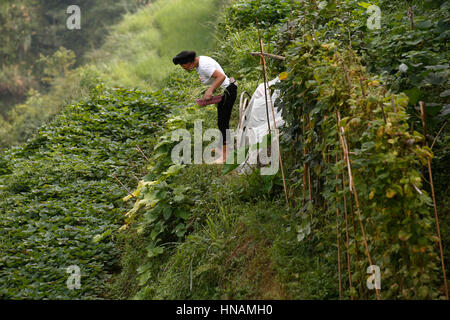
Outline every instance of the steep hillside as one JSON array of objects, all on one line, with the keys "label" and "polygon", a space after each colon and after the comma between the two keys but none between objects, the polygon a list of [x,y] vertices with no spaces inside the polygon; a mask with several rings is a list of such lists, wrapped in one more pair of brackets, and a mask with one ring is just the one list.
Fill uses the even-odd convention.
[{"label": "steep hillside", "polygon": [[[6,253],[0,260],[0,293],[2,298],[213,299],[449,299],[443,273],[449,274],[448,149],[449,59],[450,1],[407,1],[394,4],[387,0],[369,2],[349,1],[233,0],[221,14],[214,42],[172,25],[172,19],[186,25],[185,30],[196,30],[194,11],[203,17],[212,17],[200,7],[214,9],[214,1],[196,1],[192,9],[180,5],[190,0],[175,0],[127,17],[105,43],[104,51],[92,52],[93,72],[111,86],[146,85],[148,79],[154,91],[96,86],[87,100],[69,106],[27,143],[6,150],[0,157],[1,251]],[[249,54],[260,49],[259,32],[266,51],[287,58],[283,61],[266,59],[269,80],[282,73],[286,78],[277,85],[282,97],[274,101],[287,123],[280,131],[281,156],[284,164],[285,190],[281,169],[275,175],[262,175],[260,166],[241,176],[232,170],[237,164],[222,166],[173,162],[171,152],[178,143],[173,137],[175,130],[186,129],[195,142],[194,123],[201,121],[203,131],[218,126],[216,106],[199,107],[194,101],[204,90],[195,74],[170,65],[170,57],[192,42],[220,62],[227,74],[238,79],[238,96],[245,91],[251,94],[263,78],[260,58]],[[77,265],[81,270],[81,290],[68,290],[68,266]],[[381,290],[367,287],[368,267],[380,270]],[[382,13],[379,28],[368,22],[377,10]],[[235,103],[230,128],[236,128],[240,111]],[[161,44],[156,53],[148,43]],[[171,37],[186,36],[176,44]]]},{"label": "steep hillside", "polygon": [[[0,208],[1,224],[0,297],[4,299],[68,299],[72,298],[95,299],[103,297],[105,283],[117,267],[120,248],[115,236],[125,204],[120,200],[124,189],[120,183],[132,187],[137,184],[133,175],[142,177],[145,158],[135,147],[139,146],[148,155],[152,155],[151,148],[171,109],[183,104],[183,94],[170,90],[148,92],[135,89],[105,88],[100,82],[96,65],[88,64],[83,67],[69,71],[55,78],[53,91],[48,95],[35,94],[26,104],[17,108],[11,114],[15,120],[1,123],[2,136],[20,140],[33,135],[27,142],[4,150],[0,155]],[[111,60],[103,59],[101,67],[108,67],[108,61],[121,58],[125,64],[148,55],[141,45],[157,48],[159,43],[149,36],[149,32],[159,32],[152,19],[172,7],[179,10],[181,5],[193,5],[191,0],[166,2],[127,16],[110,37],[103,50],[115,56]],[[197,13],[184,10],[191,24],[198,18],[204,19],[205,25],[196,24],[192,30],[203,33],[202,39],[191,38],[192,48],[200,50],[212,35],[207,22],[214,18],[213,7],[208,6]],[[70,275],[67,268],[73,265],[80,266],[82,290],[69,290],[66,281]],[[189,38],[181,33],[171,33],[163,24],[160,29],[171,34],[174,50]],[[71,64],[70,53],[61,50],[51,61]],[[167,56],[154,56],[154,66],[138,69],[156,72],[161,62]],[[129,72],[129,86],[139,86],[132,81],[139,78],[136,73]],[[59,108],[69,96],[81,101]],[[83,99],[79,91],[92,87],[90,94]],[[108,72],[103,75],[106,82],[116,74]],[[129,41],[112,43],[125,34]],[[113,84],[123,86],[127,85],[116,77]],[[171,26],[176,30],[182,21],[182,14],[177,24]],[[141,86],[149,86],[150,82],[140,81]],[[52,118],[51,122],[41,125]]]},{"label": "steep hillside", "polygon": [[[170,160],[170,150],[176,144],[170,140],[170,132],[181,127],[192,128],[193,115],[189,112],[176,116],[157,146],[146,176],[136,191],[138,199],[126,216],[123,235],[126,246],[122,273],[112,285],[112,292],[121,298],[156,299],[285,299],[446,299],[440,255],[448,256],[448,216],[446,186],[439,176],[434,182],[440,196],[438,208],[442,238],[438,237],[428,173],[425,165],[432,160],[434,170],[440,167],[448,151],[448,129],[437,135],[447,117],[448,65],[431,65],[447,58],[445,36],[434,33],[431,28],[448,29],[448,1],[437,3],[414,3],[416,28],[411,27],[407,3],[394,6],[388,1],[377,1],[384,16],[384,28],[372,30],[367,27],[369,3],[330,1],[319,4],[311,0],[293,6],[291,1],[238,0],[226,13],[222,24],[218,48],[211,54],[224,62],[224,67],[248,88],[261,72],[248,52],[259,50],[255,23],[258,18],[266,50],[287,57],[286,62],[269,61],[270,79],[283,70],[289,74],[287,80],[281,83],[282,101],[277,101],[288,124],[283,130],[282,145],[287,180],[289,205],[285,204],[280,172],[274,176],[261,176],[259,169],[247,176],[220,177],[216,168],[203,165],[174,166]],[[423,73],[414,81],[398,69],[397,55],[404,57],[403,63],[412,65],[418,50],[410,44],[398,47],[386,47],[380,55],[376,43],[400,40],[398,33],[407,33],[409,39],[424,37],[422,45],[432,46],[437,60],[415,65]],[[434,153],[425,145],[422,124],[415,110],[419,100],[425,102],[429,128],[436,143]],[[368,290],[366,270],[372,264],[381,269],[382,290]],[[425,26],[426,16],[433,16],[435,20]],[[432,91],[437,92],[441,99],[427,95]],[[393,28],[396,33],[386,34],[387,28]],[[440,251],[439,241],[443,241],[444,252]],[[400,50],[394,56],[389,50]]]}]

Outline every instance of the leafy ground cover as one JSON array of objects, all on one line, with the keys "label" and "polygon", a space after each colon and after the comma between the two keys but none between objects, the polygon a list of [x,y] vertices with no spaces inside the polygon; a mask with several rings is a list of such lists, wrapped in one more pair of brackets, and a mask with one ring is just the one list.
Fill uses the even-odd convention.
[{"label": "leafy ground cover", "polygon": [[[176,104],[160,92],[151,93],[127,89],[107,90],[99,86],[87,101],[69,106],[51,123],[41,128],[37,137],[18,147],[12,148],[0,156],[0,206],[1,214],[0,249],[2,253],[0,263],[0,297],[8,299],[30,298],[39,299],[97,298],[101,293],[101,283],[109,278],[108,274],[115,269],[119,251],[115,243],[114,231],[120,224],[121,213],[124,209],[123,203],[117,200],[125,192],[112,177],[117,176],[125,184],[132,184],[130,170],[139,176],[144,160],[135,147],[139,146],[147,153],[153,140],[168,112],[168,104]],[[72,264],[81,268],[81,290],[69,290],[66,286],[67,275],[66,270]]]}]

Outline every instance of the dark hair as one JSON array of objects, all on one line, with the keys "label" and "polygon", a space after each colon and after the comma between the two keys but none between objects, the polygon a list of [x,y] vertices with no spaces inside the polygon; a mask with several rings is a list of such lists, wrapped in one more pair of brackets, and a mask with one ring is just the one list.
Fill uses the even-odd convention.
[{"label": "dark hair", "polygon": [[173,62],[175,65],[189,63],[194,61],[196,57],[196,52],[194,51],[183,51],[173,58]]}]

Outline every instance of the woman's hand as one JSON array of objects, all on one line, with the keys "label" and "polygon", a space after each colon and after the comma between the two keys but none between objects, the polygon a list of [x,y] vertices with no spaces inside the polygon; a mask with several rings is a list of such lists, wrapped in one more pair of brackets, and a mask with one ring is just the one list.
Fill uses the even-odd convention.
[{"label": "woman's hand", "polygon": [[205,98],[203,99],[208,100],[212,99],[213,95],[213,91],[210,89],[209,89],[205,92],[204,97]]}]

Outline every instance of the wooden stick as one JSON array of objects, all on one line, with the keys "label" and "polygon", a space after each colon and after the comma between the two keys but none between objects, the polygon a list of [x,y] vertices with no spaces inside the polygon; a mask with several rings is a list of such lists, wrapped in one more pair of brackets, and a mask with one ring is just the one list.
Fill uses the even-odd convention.
[{"label": "wooden stick", "polygon": [[[259,25],[257,29],[258,31],[258,36],[260,45],[261,55],[260,57],[263,63],[264,82],[266,110],[267,121],[269,133],[271,132],[270,127],[270,121],[268,111],[268,98],[267,100],[268,82],[267,75],[265,58],[262,54],[264,53],[263,44],[260,33]],[[288,207],[290,202],[288,200],[286,183],[285,179],[283,166],[282,157],[280,150],[278,132],[276,125],[275,115],[272,100],[272,98],[270,98],[275,133],[279,159],[281,170],[283,182],[284,191],[285,195],[285,200]],[[256,18],[256,22],[258,25],[258,21]],[[269,93],[270,96],[270,90]]]},{"label": "wooden stick", "polygon": [[381,101],[380,106],[381,108],[384,121],[385,125],[387,122],[386,117],[383,104]]},{"label": "wooden stick", "polygon": [[366,297],[365,291],[363,291],[364,286],[363,284],[364,280],[363,277],[363,273],[360,266],[359,247],[359,243],[357,239],[357,230],[355,221],[355,217],[353,205],[353,197],[351,192],[350,191],[349,198],[350,208],[350,212],[352,223],[353,234],[355,245],[356,266],[360,275],[359,279],[360,283],[359,290],[360,294],[363,298],[367,300],[367,295]]},{"label": "wooden stick", "polygon": [[447,121],[446,119],[442,127],[441,128],[433,141],[432,145],[431,145],[430,149],[432,149],[437,139],[447,123]]},{"label": "wooden stick", "polygon": [[352,85],[351,80],[349,76],[347,68],[345,63],[344,58],[341,59],[343,70],[344,68],[344,73],[347,81],[348,87],[349,85],[349,92],[353,91],[352,90]]},{"label": "wooden stick", "polygon": [[360,79],[360,84],[363,96],[364,96],[365,99],[367,95],[366,94],[366,93],[363,82],[362,76],[360,74],[359,81]]},{"label": "wooden stick", "polygon": [[250,55],[257,56],[265,56],[278,60],[282,60],[283,62],[286,58],[282,56],[277,55],[263,52],[250,52]]},{"label": "wooden stick", "polygon": [[[279,142],[279,135],[278,130],[276,126],[275,115],[273,114],[273,119],[276,136],[276,140],[278,151],[280,166],[282,175],[283,185],[285,193],[285,197],[286,203],[289,207],[289,202],[288,200],[286,182],[284,172],[284,170],[281,153]],[[273,112],[274,114],[274,109],[272,103],[272,98],[271,96],[271,100],[272,114]]]},{"label": "wooden stick", "polygon": [[136,146],[136,148],[143,156],[149,163],[150,160],[149,159],[144,153],[139,146]]},{"label": "wooden stick", "polygon": [[[311,180],[310,165],[308,164],[306,165],[307,175],[308,191],[309,202],[312,206],[312,195]],[[306,121],[306,125],[309,126],[309,113],[307,113],[307,117],[305,116]],[[312,224],[312,212],[310,212],[311,226]]]},{"label": "wooden stick", "polygon": [[[340,214],[339,209],[336,205],[336,220],[337,238],[338,258],[338,271],[339,281],[338,285],[339,289],[339,299],[342,299],[342,288],[341,269],[341,261],[340,242],[340,231],[339,222]],[[338,162],[338,158],[336,153],[335,159],[336,163]],[[338,187],[336,184],[336,194],[338,194]],[[336,173],[336,180],[338,179],[338,175]]]},{"label": "wooden stick", "polygon": [[[443,274],[444,282],[444,287],[446,298],[449,301],[449,296],[447,283],[445,267],[443,251],[442,243],[439,224],[435,195],[434,188],[430,158],[427,157],[428,169],[431,189],[433,204],[434,212],[436,227],[439,243],[441,266]],[[426,117],[424,109],[423,102],[421,101],[419,102],[421,115],[422,124],[424,128],[425,138],[425,144],[428,148],[428,143],[426,137]]]},{"label": "wooden stick", "polygon": [[410,19],[410,28],[413,29],[414,29],[414,15],[413,11],[411,7],[409,7],[408,10],[408,16]]},{"label": "wooden stick", "polygon": [[396,109],[393,95],[391,95],[391,102],[394,114],[395,112],[396,114]]},{"label": "wooden stick", "polygon": [[141,180],[133,173],[131,173],[134,178],[139,182]]},{"label": "wooden stick", "polygon": [[[346,250],[347,266],[349,282],[349,287],[351,291],[352,288],[351,267],[351,264],[349,250],[349,240],[348,223],[347,204],[345,192],[344,192],[343,196],[344,202],[344,211],[345,223],[346,243]],[[345,190],[345,174],[343,170],[342,171],[342,180],[343,190]],[[353,300],[353,296],[351,294],[350,296],[351,300]],[[342,161],[342,153],[340,157]]]},{"label": "wooden stick", "polygon": [[[263,69],[264,87],[265,100],[266,112],[266,116],[267,120],[268,130],[269,134],[271,132],[270,127],[270,122],[268,110],[267,88],[267,82],[264,56],[260,56],[260,59],[263,65]],[[258,24],[258,19],[256,19],[257,29],[258,33],[258,37],[260,46],[261,53],[265,52],[264,51],[263,48],[263,44],[261,39],[260,32]]]},{"label": "wooden stick", "polygon": [[[303,173],[302,177],[303,181],[303,199],[302,204],[303,206],[306,200],[306,164],[307,163],[303,162]],[[305,138],[305,123],[304,125],[305,120],[305,116],[304,115],[302,120],[303,144],[303,157],[307,156],[306,155]],[[312,220],[312,215],[311,217],[311,222]]]},{"label": "wooden stick", "polygon": [[112,177],[114,177],[119,183],[128,193],[128,194],[134,198],[136,198],[123,183],[113,174],[112,173]]},{"label": "wooden stick", "polygon": [[[336,110],[337,115],[338,127],[339,137],[342,148],[343,148],[345,157],[347,164],[349,175],[349,180],[352,186],[353,192],[355,199],[355,203],[357,208],[357,212],[363,237],[363,241],[370,265],[373,265],[369,250],[364,226],[362,222],[361,212],[358,195],[355,187],[354,182],[352,175],[351,166],[348,151],[348,146],[344,134],[344,129],[339,126],[340,118],[340,114],[338,110]],[[377,300],[380,300],[380,296],[379,289],[375,287],[376,292]]]}]

